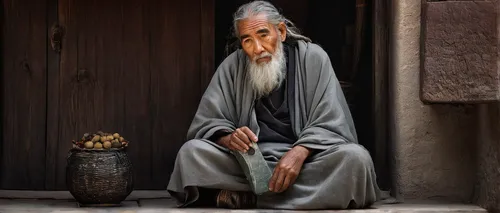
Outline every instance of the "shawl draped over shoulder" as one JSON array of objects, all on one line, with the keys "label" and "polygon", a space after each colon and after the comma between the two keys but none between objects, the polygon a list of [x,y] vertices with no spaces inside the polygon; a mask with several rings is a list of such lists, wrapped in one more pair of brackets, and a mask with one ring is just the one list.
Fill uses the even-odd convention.
[{"label": "shawl draped over shoulder", "polygon": [[[301,145],[308,148],[318,150],[325,150],[335,145],[346,143],[357,143],[357,136],[353,121],[345,98],[327,53],[317,44],[301,41],[297,41],[295,53],[296,68],[295,73],[294,98],[292,106],[290,106],[291,122],[294,133],[298,139],[293,145]],[[241,49],[234,52],[223,61],[216,71],[202,98],[187,135],[188,140],[195,139],[206,140],[218,130],[224,129],[233,130],[243,126],[248,126],[258,137],[259,129],[254,108],[255,98],[256,97],[248,80],[248,76],[246,72],[247,61],[245,53]]]}]

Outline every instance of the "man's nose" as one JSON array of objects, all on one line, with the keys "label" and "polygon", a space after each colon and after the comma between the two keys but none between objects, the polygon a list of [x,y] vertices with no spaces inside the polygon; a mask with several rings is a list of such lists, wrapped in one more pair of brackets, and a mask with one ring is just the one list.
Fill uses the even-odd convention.
[{"label": "man's nose", "polygon": [[254,53],[258,55],[262,54],[264,52],[264,48],[263,47],[260,43],[261,42],[256,41],[255,44]]}]

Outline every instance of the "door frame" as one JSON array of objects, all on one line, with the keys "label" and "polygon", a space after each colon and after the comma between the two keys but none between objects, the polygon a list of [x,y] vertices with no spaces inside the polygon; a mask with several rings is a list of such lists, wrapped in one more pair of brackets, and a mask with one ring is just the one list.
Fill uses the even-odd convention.
[{"label": "door frame", "polygon": [[374,157],[375,164],[375,168],[378,174],[380,187],[385,190],[395,190],[394,167],[393,157],[394,155],[393,148],[393,143],[390,139],[391,132],[389,126],[389,103],[391,100],[389,92],[390,76],[390,52],[392,17],[392,0],[374,0],[372,4],[372,32],[373,52],[372,56],[373,74],[373,88],[372,93],[373,101],[372,108],[374,133],[375,147],[376,153]]}]

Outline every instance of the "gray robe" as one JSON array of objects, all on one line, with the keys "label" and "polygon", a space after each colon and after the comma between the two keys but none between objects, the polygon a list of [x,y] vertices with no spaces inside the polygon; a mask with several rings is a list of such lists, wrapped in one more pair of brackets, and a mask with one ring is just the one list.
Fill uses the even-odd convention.
[{"label": "gray robe", "polygon": [[[327,54],[322,48],[315,44],[298,41],[294,56],[296,65],[295,84],[295,98],[290,109],[293,130],[298,139],[294,144],[272,143],[260,143],[260,149],[272,170],[284,154],[294,146],[299,145],[312,149],[317,152],[306,160],[296,181],[283,193],[258,197],[258,208],[289,209],[344,209],[348,207],[366,207],[379,199],[379,192],[372,160],[368,152],[357,143],[357,136],[353,121],[344,96]],[[179,151],[167,190],[183,205],[194,202],[198,197],[197,187],[224,189],[239,191],[250,191],[248,183],[234,156],[226,149],[208,140],[218,129],[234,129],[247,125],[258,137],[259,129],[254,108],[255,95],[247,79],[246,66],[246,56],[242,50],[238,50],[229,56],[221,63],[203,96],[188,132],[188,142],[183,145]]]}]

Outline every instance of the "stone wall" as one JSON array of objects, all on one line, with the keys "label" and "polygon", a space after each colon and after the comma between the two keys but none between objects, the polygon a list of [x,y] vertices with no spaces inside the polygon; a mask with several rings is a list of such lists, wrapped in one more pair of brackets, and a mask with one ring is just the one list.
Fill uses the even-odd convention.
[{"label": "stone wall", "polygon": [[497,70],[497,44],[498,40],[497,31],[497,9],[493,1],[447,1],[431,2],[426,1],[422,9],[422,47],[421,88],[421,99],[427,103],[464,103],[471,104],[498,101],[500,97],[500,77]]},{"label": "stone wall", "polygon": [[438,199],[470,202],[473,195],[476,176],[476,155],[475,108],[445,105],[424,105],[420,99],[419,94],[420,88],[419,84],[420,66],[421,0],[395,0],[393,7],[392,52],[391,59],[392,63],[390,112],[391,112],[391,136],[394,143],[394,150],[396,162],[396,180],[397,190],[404,199]]},{"label": "stone wall", "polygon": [[[478,107],[478,114],[477,125],[478,129],[477,146],[478,146],[477,153],[478,165],[477,186],[474,201],[482,207],[487,209],[491,212],[500,212],[500,103],[494,103],[492,104],[486,104]],[[497,46],[500,47],[500,19],[500,14],[497,14]],[[500,0],[496,0],[495,10],[500,12]],[[498,57],[497,60],[497,73],[500,73],[500,57]],[[498,48],[498,56],[500,56],[500,49]]]},{"label": "stone wall", "polygon": [[500,212],[500,150],[500,104],[489,104],[487,105],[478,106],[478,136],[477,140],[478,150],[478,166],[477,185],[474,202],[487,209],[491,212]]},{"label": "stone wall", "polygon": [[[394,18],[392,38],[392,65],[391,88],[392,95],[391,112],[392,139],[395,143],[396,168],[398,192],[406,199],[430,199],[449,200],[476,203],[492,212],[500,212],[500,102],[476,105],[471,103],[498,99],[500,84],[500,0],[464,1],[433,1],[423,10],[421,1],[411,0],[397,0],[393,6]],[[444,102],[466,103],[465,105],[447,104],[425,105],[422,100],[435,103]],[[435,14],[425,13],[430,8]]]}]

